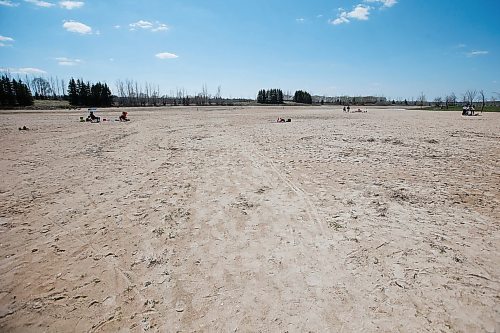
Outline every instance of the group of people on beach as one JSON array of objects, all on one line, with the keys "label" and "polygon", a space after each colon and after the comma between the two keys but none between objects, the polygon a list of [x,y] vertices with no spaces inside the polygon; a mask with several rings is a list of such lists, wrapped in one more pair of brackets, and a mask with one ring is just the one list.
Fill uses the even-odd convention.
[{"label": "group of people on beach", "polygon": [[462,109],[462,115],[467,116],[474,116],[475,114],[475,109],[473,105],[467,105],[469,104],[465,105],[464,105]]},{"label": "group of people on beach", "polygon": [[[95,113],[96,110],[94,109],[89,109],[89,114],[85,120],[87,122],[95,123],[99,123],[101,121],[101,117],[96,116]],[[129,120],[131,119],[127,118],[128,112],[124,111],[123,111],[121,115],[119,116],[118,121],[123,122],[124,122],[131,121]],[[81,119],[83,118],[82,116]],[[104,121],[106,120],[105,118]]]},{"label": "group of people on beach", "polygon": [[[345,105],[343,108],[343,112],[345,112],[350,113],[351,111],[350,111],[350,107],[348,104],[347,108]],[[359,108],[356,110],[352,111],[353,112],[358,112],[365,113],[368,111],[366,110],[363,111],[363,110]]]}]

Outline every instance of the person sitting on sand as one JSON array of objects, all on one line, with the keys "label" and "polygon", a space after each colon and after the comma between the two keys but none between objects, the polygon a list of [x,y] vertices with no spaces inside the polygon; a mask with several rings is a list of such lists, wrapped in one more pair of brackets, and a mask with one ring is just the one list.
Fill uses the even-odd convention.
[{"label": "person sitting on sand", "polygon": [[343,112],[346,112],[346,107],[344,105],[343,109]]},{"label": "person sitting on sand", "polygon": [[100,117],[95,116],[94,112],[92,111],[90,111],[90,113],[86,120],[87,121],[94,122],[98,122],[100,121]]},{"label": "person sitting on sand", "polygon": [[278,123],[281,123],[286,122],[285,119],[284,119],[280,117],[278,117],[277,120]]},{"label": "person sitting on sand", "polygon": [[127,114],[128,114],[127,112],[123,111],[119,118],[119,121],[129,121],[131,120],[127,118]]}]

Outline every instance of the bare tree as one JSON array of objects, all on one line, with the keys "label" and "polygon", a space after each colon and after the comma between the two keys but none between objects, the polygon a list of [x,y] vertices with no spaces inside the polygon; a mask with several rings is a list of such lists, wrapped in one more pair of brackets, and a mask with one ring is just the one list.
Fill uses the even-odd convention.
[{"label": "bare tree", "polygon": [[201,104],[203,105],[207,105],[208,103],[209,98],[207,88],[207,86],[205,82],[202,87],[201,100]]},{"label": "bare tree", "polygon": [[448,108],[451,104],[451,106],[455,106],[456,104],[457,98],[455,94],[453,92],[447,96],[446,97],[446,108]]},{"label": "bare tree", "polygon": [[475,100],[477,95],[477,91],[475,90],[468,90],[464,93],[463,98],[464,102],[471,106],[473,105],[474,100]]},{"label": "bare tree", "polygon": [[216,105],[220,105],[222,104],[221,97],[221,88],[220,84],[217,88],[217,91],[215,96],[216,104]]},{"label": "bare tree", "polygon": [[478,98],[482,104],[481,105],[481,113],[483,112],[485,105],[485,95],[483,90],[480,90],[479,92],[479,96]]},{"label": "bare tree", "polygon": [[116,88],[117,94],[119,98],[119,105],[123,106],[124,105],[126,101],[126,97],[125,86],[124,82],[120,80],[117,80],[115,86],[116,84]]},{"label": "bare tree", "polygon": [[434,100],[434,102],[435,106],[440,107],[442,106],[443,101],[441,97],[436,97]]},{"label": "bare tree", "polygon": [[426,101],[426,97],[424,93],[422,91],[418,98],[418,102],[421,108],[422,108],[424,104]]},{"label": "bare tree", "polygon": [[496,92],[494,92],[492,93],[496,95],[497,96],[492,96],[491,99],[492,103],[493,101],[494,106],[497,106],[497,101],[500,100],[500,93]]},{"label": "bare tree", "polygon": [[36,96],[41,99],[46,99],[53,94],[53,91],[49,82],[45,78],[39,77],[34,77],[31,81],[31,85]]}]

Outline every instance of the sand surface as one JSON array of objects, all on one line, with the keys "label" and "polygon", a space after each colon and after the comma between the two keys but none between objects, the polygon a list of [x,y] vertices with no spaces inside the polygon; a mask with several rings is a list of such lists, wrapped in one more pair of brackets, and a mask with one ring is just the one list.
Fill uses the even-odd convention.
[{"label": "sand surface", "polygon": [[[369,109],[368,113],[345,114],[338,108],[252,108],[216,107],[199,110],[191,108],[128,109],[132,122],[78,123],[79,112],[0,112],[0,332],[193,332],[197,331],[258,332],[500,332],[500,113],[461,118],[460,113]],[[117,118],[121,109],[101,111],[101,116]],[[276,117],[293,118],[291,123],[275,124]],[[25,124],[30,131],[17,130]]]}]

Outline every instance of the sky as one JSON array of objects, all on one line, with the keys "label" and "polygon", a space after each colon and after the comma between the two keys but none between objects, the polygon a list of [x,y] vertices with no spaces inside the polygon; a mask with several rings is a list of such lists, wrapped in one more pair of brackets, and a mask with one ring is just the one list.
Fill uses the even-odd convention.
[{"label": "sky", "polygon": [[93,0],[71,1],[41,0],[0,0],[0,70],[22,77],[27,74],[68,79],[72,77],[92,82],[106,82],[114,93],[117,80],[133,80],[142,84],[146,82],[159,87],[161,94],[173,94],[179,88],[190,94],[199,93],[206,84],[209,93],[214,94],[220,85],[223,97],[255,98],[259,89],[279,88],[285,91],[305,90],[314,95],[339,96],[345,95],[356,96],[373,95],[396,99],[415,99],[423,93],[430,100],[454,92],[458,97],[468,89],[484,90],[487,98],[500,98],[500,0],[255,0]]}]

